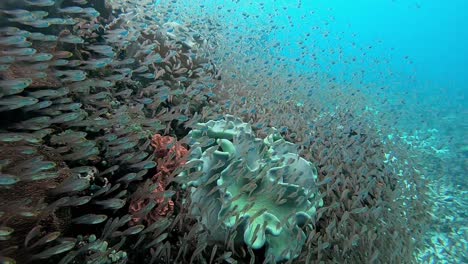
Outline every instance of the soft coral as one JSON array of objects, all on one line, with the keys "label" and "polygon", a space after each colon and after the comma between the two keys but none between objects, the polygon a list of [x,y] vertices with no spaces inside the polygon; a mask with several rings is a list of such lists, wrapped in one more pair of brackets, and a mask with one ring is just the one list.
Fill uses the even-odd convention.
[{"label": "soft coral", "polygon": [[[144,219],[150,224],[154,222],[159,218],[173,212],[174,208],[174,202],[169,199],[165,204],[164,197],[159,193],[163,193],[169,183],[169,176],[180,166],[185,165],[185,157],[189,151],[179,142],[177,142],[176,138],[168,136],[163,136],[159,134],[155,134],[152,139],[151,145],[155,148],[155,153],[157,164],[157,173],[152,178],[153,183],[158,185],[151,194],[149,198],[132,199],[129,210],[131,214],[135,214],[144,208],[149,203],[149,199],[153,199],[159,206],[156,206]],[[133,223],[137,223],[141,222],[141,218],[135,217],[133,219]]]}]

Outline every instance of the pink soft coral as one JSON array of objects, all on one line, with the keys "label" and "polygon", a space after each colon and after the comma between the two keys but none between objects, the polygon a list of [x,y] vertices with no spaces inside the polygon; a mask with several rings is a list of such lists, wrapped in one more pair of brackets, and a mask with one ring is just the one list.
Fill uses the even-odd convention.
[{"label": "pink soft coral", "polygon": [[161,136],[159,133],[153,136],[151,145],[155,148],[158,166],[157,164],[158,173],[152,178],[158,178],[166,182],[168,176],[178,167],[185,164],[184,156],[185,157],[189,151],[179,142],[177,142],[175,138],[168,136]]},{"label": "pink soft coral", "polygon": [[[155,152],[157,164],[157,173],[153,176],[152,181],[159,185],[152,193],[150,198],[138,199],[131,200],[130,208],[130,213],[135,214],[148,204],[149,199],[153,199],[160,206],[156,206],[144,219],[150,224],[156,221],[157,219],[173,212],[174,208],[174,202],[170,199],[164,206],[164,198],[157,194],[164,192],[169,182],[170,175],[180,166],[185,164],[185,157],[189,151],[179,142],[177,142],[175,138],[168,136],[162,136],[159,134],[155,134],[152,139],[151,145],[155,148]],[[133,223],[137,223],[141,222],[141,218],[135,217],[133,219]]]},{"label": "pink soft coral", "polygon": [[[171,199],[164,205],[164,198],[157,194],[164,192],[165,189],[161,182],[158,182],[158,186],[153,192],[150,196],[150,198],[136,199],[132,200],[129,208],[130,214],[134,215],[139,212],[149,203],[149,199],[153,199],[156,203],[156,207],[155,207],[148,213],[144,219],[148,224],[154,223],[156,221],[161,217],[163,217],[170,213],[172,213],[174,209],[174,203]],[[137,224],[143,220],[138,217],[132,217],[132,224]]]}]

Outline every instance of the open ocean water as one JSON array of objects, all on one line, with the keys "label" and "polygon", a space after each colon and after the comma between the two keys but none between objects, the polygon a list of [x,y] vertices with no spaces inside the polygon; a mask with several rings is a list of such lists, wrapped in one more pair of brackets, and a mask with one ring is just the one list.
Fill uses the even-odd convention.
[{"label": "open ocean water", "polygon": [[331,0],[0,0],[0,263],[328,263],[468,263],[468,181],[468,101],[468,27],[468,1]]}]

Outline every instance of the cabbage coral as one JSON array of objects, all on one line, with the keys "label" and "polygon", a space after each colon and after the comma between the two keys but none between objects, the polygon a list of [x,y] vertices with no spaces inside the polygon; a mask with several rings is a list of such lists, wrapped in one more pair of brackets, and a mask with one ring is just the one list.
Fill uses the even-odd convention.
[{"label": "cabbage coral", "polygon": [[306,239],[306,235],[301,227],[313,220],[317,207],[323,205],[315,184],[318,172],[312,163],[302,158],[297,154],[295,145],[286,141],[275,131],[263,140],[255,137],[249,125],[230,115],[223,120],[213,121],[198,124],[197,128],[188,134],[193,146],[190,159],[186,165],[191,168],[180,174],[191,189],[191,197],[193,205],[192,214],[199,216],[200,221],[207,226],[214,227],[211,240],[217,241],[233,230],[242,236],[231,236],[232,243],[239,244],[242,240],[250,249],[258,249],[267,246],[267,257],[280,261],[297,257]]}]

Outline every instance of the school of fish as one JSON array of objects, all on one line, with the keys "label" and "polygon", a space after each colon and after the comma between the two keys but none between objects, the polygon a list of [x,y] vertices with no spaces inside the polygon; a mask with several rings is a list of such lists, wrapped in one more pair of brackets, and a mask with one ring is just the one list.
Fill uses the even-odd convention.
[{"label": "school of fish", "polygon": [[[311,69],[331,67],[340,60],[351,63],[362,58],[345,58],[340,50],[324,51],[308,43],[317,37],[330,39],[326,21],[321,21],[298,43],[301,47],[297,59],[287,59],[280,54],[290,47],[279,42],[266,46],[268,36],[299,25],[283,14],[290,8],[301,8],[301,0],[287,6],[275,1],[244,1],[261,13],[241,13],[233,7],[242,0],[220,1],[218,5],[170,0],[5,0],[0,5],[0,263],[276,263],[265,257],[264,250],[253,249],[245,244],[235,228],[230,228],[222,242],[209,239],[213,227],[204,225],[191,211],[190,193],[177,178],[190,154],[188,134],[198,123],[221,119],[229,113],[250,124],[258,137],[264,138],[273,126],[288,141],[296,144],[301,157],[317,165],[318,175],[317,186],[323,203],[312,221],[300,227],[306,236],[302,249],[296,257],[284,257],[286,263],[411,263],[417,261],[415,252],[424,247],[423,237],[428,228],[430,205],[423,173],[414,168],[410,152],[403,146],[382,138],[391,131],[391,122],[380,126],[371,121],[377,115],[384,115],[393,120],[389,113],[377,113],[365,103],[366,95],[355,88],[359,82],[350,84],[350,94],[339,90],[334,78],[316,70],[308,73],[287,70],[291,63],[299,63]],[[315,59],[329,52],[338,59],[320,67]],[[269,23],[253,22],[259,15],[266,16]],[[199,144],[208,146],[215,142],[205,137]],[[223,17],[231,15],[240,20],[221,21]],[[246,193],[255,184],[249,181],[243,189]],[[326,85],[327,89],[301,89]],[[199,172],[190,177],[204,177]],[[199,208],[210,212],[214,208]]]}]

